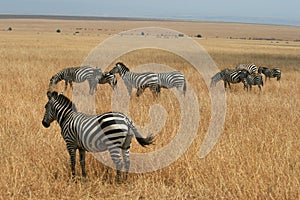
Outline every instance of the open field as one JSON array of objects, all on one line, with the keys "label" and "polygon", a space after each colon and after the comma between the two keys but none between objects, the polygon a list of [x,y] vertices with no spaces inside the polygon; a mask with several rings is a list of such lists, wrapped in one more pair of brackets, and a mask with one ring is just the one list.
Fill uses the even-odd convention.
[{"label": "open field", "polygon": [[[299,138],[300,126],[300,89],[299,85],[300,69],[300,43],[293,40],[300,40],[300,27],[198,22],[136,21],[82,21],[9,19],[0,21],[0,83],[0,108],[1,118],[0,147],[2,158],[0,169],[0,199],[157,199],[299,199],[300,177],[300,142]],[[80,167],[78,161],[76,166],[78,182],[69,181],[70,174],[69,157],[57,123],[53,123],[49,129],[45,129],[41,123],[44,113],[44,107],[47,101],[46,93],[50,77],[60,70],[69,66],[80,66],[92,49],[109,36],[120,31],[145,26],[160,26],[177,30],[192,36],[202,33],[203,39],[193,38],[206,49],[220,69],[235,66],[239,63],[253,63],[270,67],[279,67],[283,72],[280,83],[273,79],[266,81],[261,94],[255,86],[251,92],[245,92],[242,85],[232,85],[232,91],[227,91],[227,108],[225,125],[218,142],[210,154],[202,160],[197,155],[207,130],[210,119],[210,102],[208,90],[202,78],[183,60],[169,53],[151,50],[135,51],[118,58],[131,67],[146,63],[159,61],[183,72],[197,96],[199,103],[200,120],[197,135],[188,150],[177,160],[166,168],[143,174],[130,174],[126,183],[117,186],[114,181],[115,171],[111,169],[107,172],[104,166],[88,153],[86,161],[87,180],[80,180]],[[130,103],[131,117],[138,126],[149,123],[148,113],[150,106],[155,103],[162,105],[168,112],[167,124],[157,136],[155,145],[143,150],[133,138],[131,152],[150,152],[165,146],[177,133],[180,114],[176,110],[178,103],[171,91],[163,90],[159,99],[154,100],[148,90],[139,98],[133,97]],[[99,85],[95,99],[97,113],[109,111],[112,91],[110,87]],[[229,39],[234,38],[276,38],[281,40],[261,40]],[[61,29],[63,33],[57,34],[56,29]],[[12,27],[13,31],[6,31],[8,27]],[[69,89],[65,94],[71,96]]]}]

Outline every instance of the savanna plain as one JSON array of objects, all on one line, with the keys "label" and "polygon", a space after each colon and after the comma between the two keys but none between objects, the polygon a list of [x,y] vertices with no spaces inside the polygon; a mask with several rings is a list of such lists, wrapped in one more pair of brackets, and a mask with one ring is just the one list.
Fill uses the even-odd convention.
[{"label": "savanna plain", "polygon": [[[0,140],[1,160],[0,199],[299,199],[300,177],[300,142],[299,138],[300,118],[300,87],[299,83],[300,71],[300,27],[247,24],[169,21],[109,20],[87,21],[79,20],[23,19],[0,19],[0,96],[1,124]],[[80,178],[80,166],[77,159],[76,172],[76,181],[70,179],[71,172],[68,153],[57,123],[53,122],[49,129],[44,128],[41,123],[45,111],[46,95],[50,78],[61,69],[73,66],[80,66],[91,51],[104,40],[122,31],[147,26],[163,27],[178,30],[191,37],[205,48],[219,69],[232,68],[241,63],[253,63],[259,66],[274,67],[282,69],[282,77],[280,81],[272,79],[265,82],[261,92],[254,86],[251,92],[243,91],[243,84],[236,84],[226,91],[226,113],[224,126],[218,141],[210,153],[204,158],[199,158],[198,153],[209,126],[211,115],[209,90],[202,76],[182,58],[162,50],[148,49],[132,51],[113,60],[107,69],[111,69],[115,62],[122,61],[130,68],[147,63],[160,63],[181,71],[189,82],[188,89],[193,89],[199,103],[199,118],[198,131],[190,146],[177,160],[165,167],[152,172],[142,173],[131,173],[126,181],[120,184],[115,184],[115,170],[106,167],[91,154],[87,152],[86,161],[87,179]],[[147,89],[141,97],[130,97],[130,116],[137,125],[142,126],[149,123],[149,109],[154,104],[160,104],[167,112],[166,124],[156,136],[155,144],[146,148],[140,147],[134,138],[131,147],[131,152],[150,152],[165,147],[176,135],[180,125],[180,115],[179,102],[172,91],[163,89],[160,96],[155,99]],[[114,91],[107,85],[99,85],[95,97],[96,113],[111,111],[111,97]],[[71,98],[73,93],[68,89],[64,94]],[[64,86],[60,83],[56,88],[59,93]],[[123,82],[117,74],[118,82]]]}]

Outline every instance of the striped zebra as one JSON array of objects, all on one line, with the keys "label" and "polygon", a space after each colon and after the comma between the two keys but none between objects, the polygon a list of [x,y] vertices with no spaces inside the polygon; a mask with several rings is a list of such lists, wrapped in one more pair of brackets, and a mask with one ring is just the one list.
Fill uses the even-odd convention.
[{"label": "striped zebra", "polygon": [[86,81],[87,79],[89,84],[90,90],[90,94],[94,94],[97,84],[97,80],[96,76],[102,76],[102,72],[101,69],[95,69],[89,66],[82,66],[78,67],[74,67],[68,68],[62,70],[56,74],[50,79],[49,88],[50,88],[54,87],[57,83],[63,80],[65,81],[65,91],[67,88],[69,82],[71,88],[73,88],[73,82],[80,83]]},{"label": "striped zebra", "polygon": [[231,90],[230,83],[237,84],[235,83],[240,83],[243,79],[247,77],[249,73],[247,70],[240,70],[224,69],[216,74],[211,78],[211,82],[210,87],[215,86],[218,81],[223,80],[225,89],[227,88],[227,83],[229,87]]},{"label": "striped zebra", "polygon": [[258,72],[259,74],[263,73],[265,76],[265,80],[266,82],[268,77],[270,81],[270,78],[275,78],[276,76],[278,82],[281,78],[281,70],[277,68],[270,69],[265,67],[260,67],[258,68]]},{"label": "striped zebra", "polygon": [[[61,134],[66,143],[67,149],[70,156],[72,176],[73,178],[75,174],[76,150],[79,149],[80,161],[82,172],[82,176],[86,177],[85,166],[85,151],[94,152],[102,152],[108,150],[115,166],[117,171],[116,181],[121,182],[121,171],[123,167],[123,162],[125,165],[126,177],[130,166],[129,151],[132,137],[135,136],[138,142],[142,146],[146,146],[153,143],[153,138],[151,135],[145,138],[144,138],[139,134],[132,121],[124,114],[116,112],[111,112],[95,115],[88,115],[76,111],[76,108],[70,100],[61,93],[47,91],[48,101],[45,106],[46,110],[42,123],[44,127],[48,128],[55,119],[59,124],[62,130]],[[121,157],[121,150],[122,152],[123,161]]]},{"label": "striped zebra", "polygon": [[159,92],[158,79],[158,75],[155,73],[150,72],[140,73],[135,73],[130,71],[123,63],[119,62],[118,62],[109,73],[113,74],[118,73],[122,78],[127,88],[129,94],[131,95],[132,93],[132,89],[133,87],[137,89],[136,96],[140,96],[147,87],[149,87],[153,94],[157,96]]},{"label": "striped zebra", "polygon": [[261,86],[263,86],[263,79],[261,75],[259,74],[251,75],[253,74],[249,75],[245,78],[243,80],[244,85],[244,89],[247,89],[247,92],[249,87],[250,87],[250,92],[252,88],[252,85],[257,85],[259,88],[261,92]]},{"label": "striped zebra", "polygon": [[186,81],[185,77],[181,72],[177,71],[171,71],[173,72],[158,73],[158,79],[159,91],[161,87],[162,88],[167,88],[167,89],[171,88],[176,87],[177,89],[178,90],[185,95],[186,91]]},{"label": "striped zebra", "polygon": [[241,64],[237,66],[236,69],[237,70],[246,70],[251,74],[255,74],[257,70],[257,67],[253,64]]},{"label": "striped zebra", "polygon": [[100,76],[96,76],[99,77],[98,80],[98,84],[104,84],[109,83],[113,90],[114,89],[115,89],[117,85],[117,79],[115,75],[110,73],[104,73]]}]

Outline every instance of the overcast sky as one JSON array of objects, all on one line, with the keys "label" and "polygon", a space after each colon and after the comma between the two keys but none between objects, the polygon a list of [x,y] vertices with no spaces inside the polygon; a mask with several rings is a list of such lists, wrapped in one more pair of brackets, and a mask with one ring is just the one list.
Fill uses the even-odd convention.
[{"label": "overcast sky", "polygon": [[285,0],[281,1],[275,0],[251,0],[246,1],[240,0],[184,0],[105,0],[107,1],[99,0],[0,0],[0,14],[31,14],[54,15],[106,16],[113,17],[135,17],[158,18],[198,19],[203,20],[211,19],[220,20],[246,21],[250,22],[254,20],[258,22],[283,23],[300,25],[300,0]]}]

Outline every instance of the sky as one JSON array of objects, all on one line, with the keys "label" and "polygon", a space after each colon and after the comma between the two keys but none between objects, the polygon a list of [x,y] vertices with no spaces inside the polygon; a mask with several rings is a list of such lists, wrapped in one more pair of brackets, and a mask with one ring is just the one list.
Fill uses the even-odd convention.
[{"label": "sky", "polygon": [[282,1],[274,0],[249,0],[245,1],[241,0],[158,0],[72,0],[0,0],[0,14],[17,14],[40,15],[57,15],[94,16],[117,17],[131,17],[154,18],[186,19],[201,20],[226,21],[231,21],[257,23],[266,23],[277,24],[296,25],[300,26],[300,0],[286,0]]}]

